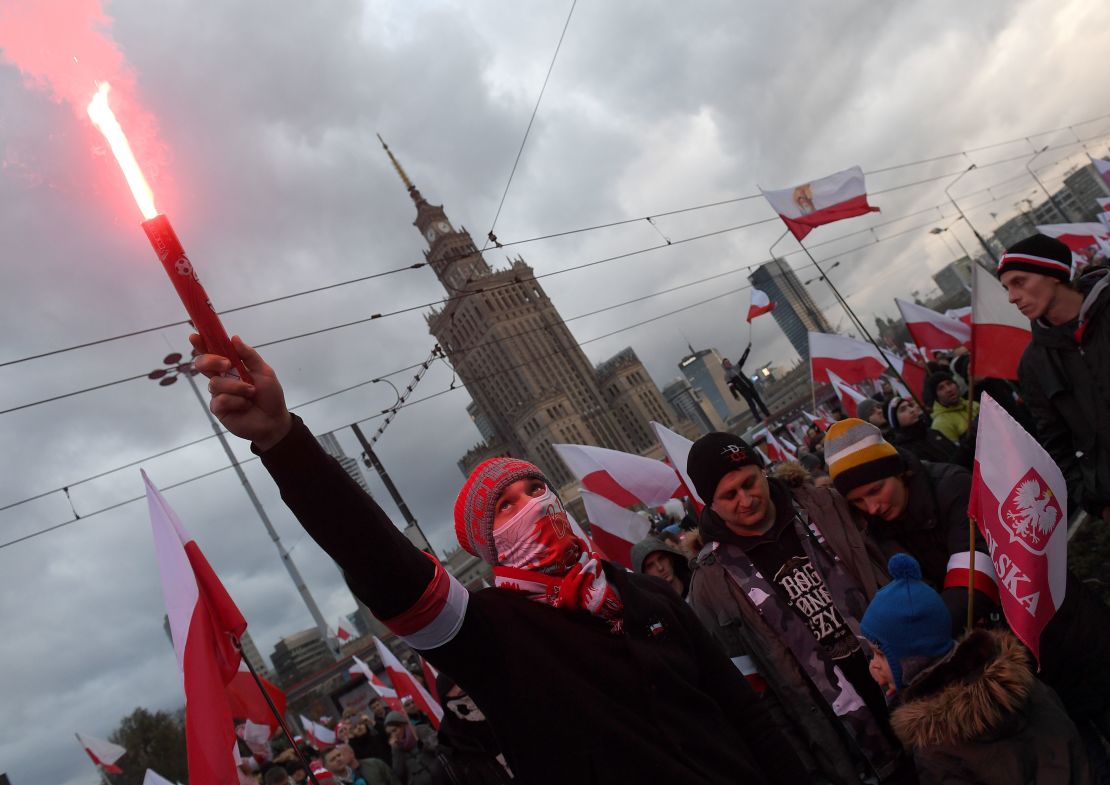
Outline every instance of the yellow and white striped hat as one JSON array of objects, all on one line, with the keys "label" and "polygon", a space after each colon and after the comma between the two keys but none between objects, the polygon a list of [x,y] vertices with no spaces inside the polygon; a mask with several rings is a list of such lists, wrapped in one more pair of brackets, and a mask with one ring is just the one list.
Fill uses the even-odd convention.
[{"label": "yellow and white striped hat", "polygon": [[845,495],[855,488],[892,476],[902,474],[907,468],[905,463],[894,447],[882,438],[880,430],[875,426],[856,417],[835,422],[825,434],[825,459],[834,485],[841,494]]}]

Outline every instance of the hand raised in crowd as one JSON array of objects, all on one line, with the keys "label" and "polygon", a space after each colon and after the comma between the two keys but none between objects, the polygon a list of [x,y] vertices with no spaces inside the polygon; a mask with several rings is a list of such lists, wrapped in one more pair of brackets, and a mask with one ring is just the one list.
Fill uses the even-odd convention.
[{"label": "hand raised in crowd", "polygon": [[232,366],[230,361],[220,355],[208,354],[204,341],[198,334],[191,334],[190,341],[199,354],[194,361],[197,369],[209,379],[209,391],[212,395],[210,409],[228,431],[242,438],[251,440],[259,449],[265,451],[279,442],[291,429],[292,419],[285,402],[283,391],[274,371],[256,351],[236,336],[232,338],[233,345],[253,379],[253,384],[249,384],[235,377],[223,376]]}]

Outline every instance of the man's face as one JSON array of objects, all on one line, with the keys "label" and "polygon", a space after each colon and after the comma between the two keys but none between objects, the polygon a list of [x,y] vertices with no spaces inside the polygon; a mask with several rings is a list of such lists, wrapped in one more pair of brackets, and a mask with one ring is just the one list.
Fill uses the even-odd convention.
[{"label": "man's face", "polygon": [[501,493],[496,501],[493,527],[495,532],[498,528],[512,519],[531,499],[543,496],[547,489],[546,485],[543,481],[533,478],[526,478],[514,482],[508,486]]},{"label": "man's face", "polygon": [[671,555],[661,551],[656,551],[646,557],[643,564],[643,573],[658,577],[670,584],[680,595],[685,587],[675,573]]},{"label": "man's face", "polygon": [[1060,282],[1053,278],[1024,271],[1017,270],[1003,273],[1000,280],[1008,295],[1009,302],[1015,305],[1025,318],[1033,320],[1043,317],[1054,302]]},{"label": "man's face", "polygon": [[347,769],[347,765],[343,751],[338,748],[332,748],[325,753],[324,762],[326,767],[332,774],[341,775],[345,773]]},{"label": "man's face", "polygon": [[773,522],[773,504],[770,498],[770,488],[761,467],[752,465],[740,468],[728,474],[719,482],[712,501],[712,508],[733,532],[742,535],[760,534],[768,529]]},{"label": "man's face", "polygon": [[371,707],[373,714],[378,718],[383,718],[386,714],[386,704],[381,701],[375,701]]},{"label": "man's face", "polygon": [[343,744],[336,748],[342,753],[342,760],[345,766],[352,767],[357,765],[357,759],[352,748],[348,744]]},{"label": "man's face", "polygon": [[856,507],[867,514],[885,521],[892,521],[898,518],[905,510],[908,503],[908,490],[904,481],[899,477],[888,477],[881,480],[855,488],[848,493],[846,498]]},{"label": "man's face", "polygon": [[897,421],[900,427],[908,427],[913,425],[919,421],[922,415],[922,411],[915,401],[911,400],[903,400],[897,408],[896,413]]},{"label": "man's face", "polygon": [[882,407],[876,407],[871,413],[868,418],[869,422],[877,427],[882,428],[886,426],[886,419]]},{"label": "man's face", "polygon": [[391,745],[398,745],[403,741],[405,733],[405,726],[400,724],[395,724],[387,726],[388,742]]},{"label": "man's face", "polygon": [[937,385],[936,392],[936,398],[942,405],[947,407],[955,405],[959,401],[960,397],[959,389],[955,382],[946,379],[942,381]]}]

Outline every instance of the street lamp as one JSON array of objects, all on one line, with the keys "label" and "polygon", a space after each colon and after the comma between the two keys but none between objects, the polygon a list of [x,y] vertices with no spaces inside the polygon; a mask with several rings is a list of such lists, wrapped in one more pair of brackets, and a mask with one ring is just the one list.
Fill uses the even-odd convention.
[{"label": "street lamp", "polygon": [[1069,220],[1067,216],[1062,209],[1053,196],[1048,190],[1031,167],[1032,162],[1044,152],[1049,149],[1049,145],[1046,145],[1035,152],[1033,156],[1025,163],[1025,168],[1037,183],[1045,194],[1055,210],[1065,223]]},{"label": "street lamp", "polygon": [[[166,367],[158,368],[149,373],[148,377],[164,387],[174,384],[179,377],[185,377],[206,414],[210,424],[272,541],[277,549],[280,557],[310,613],[324,641],[330,642],[330,633],[321,611],[315,602],[288,552],[285,548],[229,444],[223,431],[204,398],[195,380],[198,373],[191,359],[183,362],[183,354],[171,353],[164,358],[163,362]],[[198,353],[194,350],[193,357]]]},{"label": "street lamp", "polygon": [[994,251],[971,223],[950,193],[950,190],[961,178],[978,167],[973,162],[965,171],[961,173],[944,189],[946,196],[955,208],[961,217],[971,229],[982,246],[994,263],[997,265],[998,259]]}]

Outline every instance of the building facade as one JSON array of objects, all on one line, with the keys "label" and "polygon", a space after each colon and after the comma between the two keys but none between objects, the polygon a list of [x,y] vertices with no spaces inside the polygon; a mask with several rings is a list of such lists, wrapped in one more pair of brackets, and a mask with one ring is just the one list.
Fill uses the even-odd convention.
[{"label": "building facade", "polygon": [[664,387],[662,392],[664,398],[678,414],[696,425],[701,434],[725,430],[725,422],[697,387],[694,387],[687,378],[677,378]]},{"label": "building facade", "polygon": [[[655,444],[645,415],[672,422],[675,417],[657,390],[647,395],[650,377],[633,352],[622,352],[595,370],[527,263],[519,255],[504,269],[492,270],[465,227],[455,227],[440,205],[431,205],[414,186],[387,146],[388,154],[418,211],[414,224],[429,245],[424,257],[448,293],[443,304],[426,315],[428,328],[473,399],[467,410],[484,439],[458,461],[464,474],[486,458],[507,454],[538,464],[556,487],[568,486],[575,480],[551,447],[555,443],[577,443],[639,453]],[[603,391],[603,382],[614,388],[612,392]]]},{"label": "building facade", "polygon": [[726,423],[746,410],[746,403],[734,399],[729,389],[721,355],[715,348],[696,350],[690,345],[690,353],[680,360],[678,367],[691,386],[697,389],[713,408],[721,420]]},{"label": "building facade", "polygon": [[275,646],[271,658],[275,670],[282,684],[288,686],[298,683],[320,670],[327,669],[335,664],[335,657],[331,649],[316,626],[281,639]]},{"label": "building facade", "polygon": [[971,260],[965,256],[948,264],[936,273],[932,277],[937,286],[945,296],[956,297],[966,294],[969,290],[971,279]]},{"label": "building facade", "polygon": [[801,358],[808,364],[809,358],[808,331],[829,333],[834,332],[828,321],[794,271],[783,258],[777,258],[756,269],[749,279],[753,286],[766,294],[777,305],[771,313],[779,326]]}]

